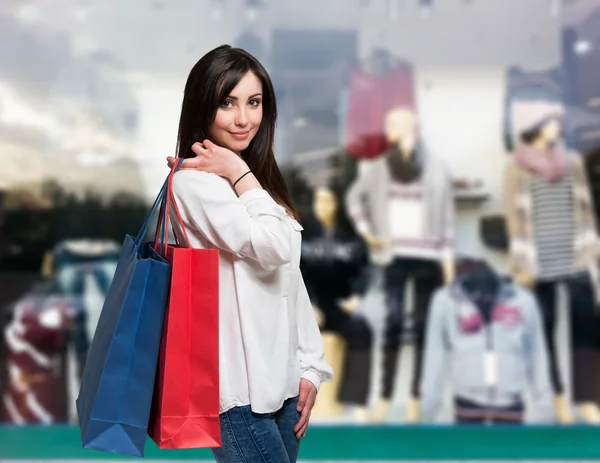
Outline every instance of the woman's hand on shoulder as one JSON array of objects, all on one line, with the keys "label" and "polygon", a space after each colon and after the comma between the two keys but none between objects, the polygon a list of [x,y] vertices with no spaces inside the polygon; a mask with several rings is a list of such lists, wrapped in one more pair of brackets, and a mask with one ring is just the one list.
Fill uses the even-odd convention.
[{"label": "woman's hand on shoulder", "polygon": [[[216,145],[209,140],[205,140],[201,143],[197,142],[192,145],[192,151],[196,154],[196,158],[189,158],[184,160],[180,169],[189,169],[207,172],[229,179],[233,183],[242,175],[249,170],[248,166],[243,159],[229,149]],[[177,162],[177,158],[169,156],[167,160],[170,169]]]}]

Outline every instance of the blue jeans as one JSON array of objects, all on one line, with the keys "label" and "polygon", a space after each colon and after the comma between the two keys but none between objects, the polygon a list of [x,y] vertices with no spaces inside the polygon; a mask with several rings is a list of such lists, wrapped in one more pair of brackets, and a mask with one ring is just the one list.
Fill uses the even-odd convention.
[{"label": "blue jeans", "polygon": [[294,397],[285,401],[281,409],[274,413],[266,414],[257,414],[252,412],[249,406],[236,407],[220,415],[220,419],[222,439],[222,447],[211,449],[217,463],[296,463],[299,449],[299,440],[295,437],[294,428],[301,416],[296,409],[298,398]]}]

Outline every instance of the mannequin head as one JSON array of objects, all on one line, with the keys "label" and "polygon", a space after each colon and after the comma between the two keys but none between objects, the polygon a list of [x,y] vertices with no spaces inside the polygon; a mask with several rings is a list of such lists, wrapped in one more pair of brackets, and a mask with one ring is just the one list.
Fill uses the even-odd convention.
[{"label": "mannequin head", "polygon": [[325,228],[329,228],[336,225],[339,206],[339,199],[333,190],[328,187],[322,186],[315,189],[313,197],[313,213],[318,222]]},{"label": "mannequin head", "polygon": [[534,100],[525,100],[515,103],[512,108],[513,132],[524,144],[533,145],[542,149],[553,145],[560,140],[562,128],[562,119],[564,112],[564,105],[558,101]]},{"label": "mannequin head", "polygon": [[535,127],[522,133],[521,135],[521,139],[524,143],[544,147],[552,146],[560,139],[562,128],[560,119],[557,117],[550,117]]},{"label": "mannequin head", "polygon": [[384,130],[387,140],[401,151],[407,153],[412,153],[416,144],[417,136],[417,122],[415,113],[413,109],[400,107],[391,110],[386,114]]}]

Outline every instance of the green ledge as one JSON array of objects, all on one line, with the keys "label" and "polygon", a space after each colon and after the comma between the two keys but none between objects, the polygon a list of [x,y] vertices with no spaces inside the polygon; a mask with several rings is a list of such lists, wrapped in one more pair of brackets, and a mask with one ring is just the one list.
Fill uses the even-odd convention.
[{"label": "green ledge", "polygon": [[[301,446],[300,458],[304,460],[465,460],[503,459],[530,460],[534,459],[579,460],[591,460],[600,459],[600,429],[592,427],[506,427],[484,428],[450,426],[446,427],[398,426],[319,426],[315,425],[309,431]],[[69,426],[50,427],[0,427],[0,459],[90,459],[126,459],[123,456],[83,449],[80,444],[78,428]],[[145,453],[146,459],[173,460],[212,460],[210,452],[206,449],[190,450],[159,450],[149,438]]]}]

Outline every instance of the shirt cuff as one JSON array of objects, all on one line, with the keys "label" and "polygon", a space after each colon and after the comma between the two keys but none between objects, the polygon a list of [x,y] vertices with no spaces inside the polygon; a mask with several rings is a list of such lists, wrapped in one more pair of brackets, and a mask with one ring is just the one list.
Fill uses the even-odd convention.
[{"label": "shirt cuff", "polygon": [[320,377],[318,373],[311,369],[308,369],[302,373],[301,378],[306,379],[312,383],[316,388],[318,392],[320,388],[321,381]]}]

